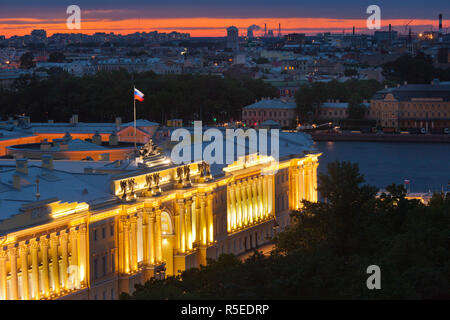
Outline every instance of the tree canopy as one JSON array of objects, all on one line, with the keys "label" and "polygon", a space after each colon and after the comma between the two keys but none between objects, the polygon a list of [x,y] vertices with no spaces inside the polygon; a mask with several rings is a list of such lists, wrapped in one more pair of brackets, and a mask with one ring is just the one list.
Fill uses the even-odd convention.
[{"label": "tree canopy", "polygon": [[335,80],[328,82],[317,82],[310,84],[305,84],[300,87],[295,96],[297,106],[297,110],[301,119],[310,121],[316,109],[320,107],[320,104],[329,100],[338,100],[342,102],[349,102],[350,98],[357,92],[361,101],[364,99],[368,100],[379,90],[383,88],[382,84],[375,80],[359,80],[353,79],[345,82],[339,82]]},{"label": "tree canopy", "polygon": [[443,81],[450,81],[450,68],[444,69],[439,69],[434,66],[432,58],[422,52],[418,52],[416,56],[404,55],[396,60],[383,65],[383,74],[387,80],[402,84],[405,82],[416,84],[429,84],[434,79],[439,79]]},{"label": "tree canopy", "polygon": [[157,75],[152,72],[139,73],[132,75],[124,70],[109,72],[100,72],[96,74],[78,78],[63,72],[52,73],[47,80],[39,81],[35,79],[30,81],[18,80],[13,91],[4,91],[0,96],[0,114],[6,115],[25,114],[30,116],[33,121],[46,121],[50,119],[57,121],[68,121],[72,114],[78,114],[81,121],[92,121],[113,122],[114,118],[120,116],[126,121],[131,121],[133,116],[133,77],[135,86],[146,95],[143,102],[137,102],[137,116],[163,123],[168,119],[175,118],[181,118],[185,120],[202,120],[207,123],[212,122],[215,117],[219,121],[227,121],[231,118],[235,120],[240,118],[241,108],[252,103],[257,99],[265,97],[274,97],[278,96],[278,90],[260,80],[255,80],[248,78],[223,78],[216,76],[199,76],[187,74],[177,75]]}]

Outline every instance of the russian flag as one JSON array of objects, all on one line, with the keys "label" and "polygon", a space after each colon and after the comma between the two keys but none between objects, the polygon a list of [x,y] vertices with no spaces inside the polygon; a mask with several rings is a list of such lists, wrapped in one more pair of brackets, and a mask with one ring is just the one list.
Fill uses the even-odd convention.
[{"label": "russian flag", "polygon": [[139,101],[143,101],[144,99],[144,94],[138,90],[139,89],[134,88],[134,99]]}]

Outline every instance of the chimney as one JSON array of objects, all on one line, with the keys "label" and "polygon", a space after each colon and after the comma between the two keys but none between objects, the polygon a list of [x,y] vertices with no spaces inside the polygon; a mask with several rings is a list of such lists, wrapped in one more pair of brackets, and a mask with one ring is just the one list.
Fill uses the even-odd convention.
[{"label": "chimney", "polygon": [[442,33],[442,14],[439,14],[439,35],[443,34]]},{"label": "chimney", "polygon": [[28,174],[28,159],[24,158],[20,159],[17,159],[16,162],[16,171],[23,174]]},{"label": "chimney", "polygon": [[392,40],[392,28],[390,23],[389,25],[389,46],[391,46]]},{"label": "chimney", "polygon": [[99,161],[110,161],[110,154],[108,153],[103,153],[105,154],[100,154],[99,159]]},{"label": "chimney", "polygon": [[98,132],[97,130],[92,138],[92,141],[93,143],[98,145],[102,145],[102,140],[101,136]]},{"label": "chimney", "polygon": [[78,124],[78,115],[74,114],[75,115],[72,115],[70,122],[72,124]]},{"label": "chimney", "polygon": [[110,136],[109,137],[109,145],[112,146],[117,146],[118,144],[118,137],[115,130],[114,130]]},{"label": "chimney", "polygon": [[44,154],[43,156],[42,154],[42,165],[41,163],[42,168],[49,169],[47,170],[52,170],[54,169],[53,160],[53,156],[48,154]]},{"label": "chimney", "polygon": [[355,26],[353,26],[353,35],[355,35]]},{"label": "chimney", "polygon": [[48,141],[47,139],[43,139],[45,140],[41,142],[40,146],[40,150],[43,151],[47,151],[51,149],[51,145]]},{"label": "chimney", "polygon": [[61,143],[60,146],[60,151],[68,151],[69,149],[69,147],[67,143]]},{"label": "chimney", "polygon": [[85,167],[84,169],[84,173],[89,173],[90,174],[94,172],[92,167]]},{"label": "chimney", "polygon": [[20,190],[21,186],[21,179],[19,175],[15,174],[13,176],[13,188],[17,190]]}]

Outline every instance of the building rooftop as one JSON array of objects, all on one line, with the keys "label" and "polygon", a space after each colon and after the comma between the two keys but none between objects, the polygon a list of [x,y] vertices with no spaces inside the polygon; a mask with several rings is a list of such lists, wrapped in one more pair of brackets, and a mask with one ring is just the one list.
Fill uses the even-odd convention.
[{"label": "building rooftop", "polygon": [[375,100],[380,100],[384,99],[387,94],[392,93],[396,100],[403,101],[411,101],[414,99],[434,99],[439,98],[445,101],[450,101],[450,84],[442,83],[438,80],[434,80],[432,84],[408,84],[400,86],[396,88],[386,88],[377,92],[372,99]]},{"label": "building rooftop", "polygon": [[263,99],[261,100],[256,102],[243,108],[244,109],[295,109],[296,107],[296,103],[292,101],[286,102],[280,99]]}]

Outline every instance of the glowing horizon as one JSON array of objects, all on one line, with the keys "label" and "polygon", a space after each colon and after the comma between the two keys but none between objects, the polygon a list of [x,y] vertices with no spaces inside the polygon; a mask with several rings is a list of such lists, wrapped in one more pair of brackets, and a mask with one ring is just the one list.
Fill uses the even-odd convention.
[{"label": "glowing horizon", "polygon": [[[240,35],[246,35],[248,27],[253,24],[258,25],[261,29],[253,33],[257,36],[264,34],[264,24],[267,24],[267,30],[273,30],[274,36],[278,36],[278,23],[280,23],[282,34],[293,33],[299,33],[314,34],[322,32],[342,33],[343,29],[348,33],[355,26],[356,32],[370,34],[377,30],[367,30],[366,19],[306,18],[241,18],[237,19],[229,18],[200,18],[196,18],[132,19],[115,20],[105,19],[82,19],[81,30],[73,30],[67,29],[65,20],[59,19],[50,20],[46,19],[22,18],[0,19],[0,34],[9,38],[14,35],[21,36],[30,34],[33,29],[46,29],[48,36],[58,33],[74,33],[93,34],[97,32],[115,33],[124,35],[139,32],[148,32],[155,31],[168,33],[174,31],[185,33],[190,33],[191,37],[226,37],[226,27],[233,25],[237,27]],[[427,31],[436,31],[438,27],[437,19],[419,19],[411,22],[408,26],[414,30]],[[386,19],[382,21],[382,30],[384,30],[391,24],[393,29],[401,34],[408,33],[404,26],[410,21],[407,19]],[[445,26],[450,25],[450,20],[442,20]]]}]

